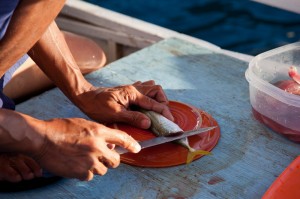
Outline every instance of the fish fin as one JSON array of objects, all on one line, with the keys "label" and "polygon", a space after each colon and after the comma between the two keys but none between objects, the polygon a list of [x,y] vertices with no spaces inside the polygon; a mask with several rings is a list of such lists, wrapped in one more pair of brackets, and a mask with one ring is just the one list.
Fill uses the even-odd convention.
[{"label": "fish fin", "polygon": [[212,155],[212,153],[208,151],[200,150],[197,150],[193,151],[189,151],[187,157],[186,164],[188,164],[192,162],[195,156],[200,155]]}]

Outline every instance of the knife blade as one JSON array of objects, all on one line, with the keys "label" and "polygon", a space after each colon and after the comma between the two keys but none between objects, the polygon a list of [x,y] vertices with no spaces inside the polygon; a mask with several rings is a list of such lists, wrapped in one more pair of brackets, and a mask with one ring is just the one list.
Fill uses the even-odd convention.
[{"label": "knife blade", "polygon": [[[159,145],[165,143],[173,141],[187,137],[203,133],[211,130],[215,128],[216,128],[216,126],[212,126],[212,127],[201,128],[193,130],[175,133],[172,134],[168,136],[155,137],[155,138],[149,140],[141,141],[138,143],[141,145],[141,149],[147,148],[153,146]],[[120,154],[123,154],[128,152],[127,150],[119,146],[116,146],[114,150]]]}]

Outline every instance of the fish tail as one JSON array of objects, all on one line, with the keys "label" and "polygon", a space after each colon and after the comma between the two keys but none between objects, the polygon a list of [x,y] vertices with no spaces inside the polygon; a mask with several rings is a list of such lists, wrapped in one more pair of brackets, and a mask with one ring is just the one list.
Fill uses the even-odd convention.
[{"label": "fish tail", "polygon": [[202,150],[189,150],[187,157],[186,164],[188,164],[192,162],[195,156],[200,155],[212,155],[212,153],[208,151]]}]

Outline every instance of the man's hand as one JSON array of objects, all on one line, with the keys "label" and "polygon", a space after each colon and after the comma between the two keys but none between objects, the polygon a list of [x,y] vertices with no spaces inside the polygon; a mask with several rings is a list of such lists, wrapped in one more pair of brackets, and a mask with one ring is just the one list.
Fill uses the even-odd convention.
[{"label": "man's hand", "polygon": [[168,104],[168,100],[163,90],[160,85],[155,85],[155,81],[148,81],[143,83],[141,82],[137,82],[132,85],[128,85],[115,87],[111,88],[97,88],[93,87],[88,91],[81,94],[78,97],[80,103],[76,103],[79,108],[91,118],[95,120],[103,123],[122,122],[130,124],[137,127],[146,129],[150,127],[151,122],[149,118],[141,112],[135,111],[130,110],[130,106],[134,105],[147,110],[152,110],[161,114],[168,118],[168,119],[173,120],[173,117],[167,105]]},{"label": "man's hand", "polygon": [[[74,118],[70,119],[55,119],[44,122],[47,124],[41,126],[46,129],[45,140],[40,150],[31,156],[45,169],[56,175],[57,175],[69,178],[77,178],[81,180],[91,180],[94,174],[103,175],[107,172],[108,168],[116,168],[120,163],[120,155],[111,148],[115,145],[118,145],[134,153],[139,152],[140,148],[139,144],[131,137],[124,132],[114,129],[109,128],[97,123],[78,118]],[[34,130],[42,130],[36,128]]]},{"label": "man's hand", "polygon": [[0,181],[19,182],[23,180],[30,180],[36,177],[41,177],[42,175],[42,170],[38,164],[31,158],[27,156],[21,154],[7,153],[9,154],[3,153],[1,153],[0,156]]},{"label": "man's hand", "polygon": [[[115,145],[121,146],[130,152],[136,153],[140,151],[141,147],[133,138],[123,131],[112,129],[98,123],[79,118],[56,119],[48,120],[42,120],[36,119],[24,114],[9,110],[0,109],[0,152],[5,153],[21,153],[30,157],[38,163],[38,165],[33,163],[28,158],[23,160],[18,157],[18,160],[1,162],[1,164],[9,163],[14,169],[2,167],[0,172],[6,170],[8,175],[0,175],[0,180],[19,181],[21,177],[24,179],[30,179],[34,174],[36,177],[40,176],[40,171],[39,166],[56,175],[69,178],[76,178],[82,180],[91,180],[94,174],[100,175],[104,175],[110,167],[115,169],[120,163],[120,155],[113,149]],[[19,171],[21,176],[14,176],[14,171]],[[31,174],[25,171],[31,170],[35,173]],[[27,164],[27,168],[24,168],[23,163]]]},{"label": "man's hand", "polygon": [[159,113],[173,121],[173,117],[167,105],[168,101],[160,85],[155,85],[155,81],[150,81],[142,83],[138,82],[132,85],[121,86],[112,88],[96,88],[85,79],[77,65],[62,35],[54,21],[44,34],[28,53],[34,61],[42,70],[67,97],[88,116],[96,121],[104,123],[123,122],[133,125],[140,128],[148,128],[150,125],[150,119],[145,115],[136,111],[130,111],[130,106],[135,105],[147,110],[152,110]]}]

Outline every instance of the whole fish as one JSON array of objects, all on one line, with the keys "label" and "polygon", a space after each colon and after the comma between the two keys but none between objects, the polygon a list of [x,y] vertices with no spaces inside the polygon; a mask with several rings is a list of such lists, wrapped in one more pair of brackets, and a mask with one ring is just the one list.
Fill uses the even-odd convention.
[{"label": "whole fish", "polygon": [[[153,111],[139,110],[143,113],[149,117],[151,121],[151,126],[150,128],[155,135],[158,136],[169,136],[172,134],[178,133],[179,132],[183,132],[183,130],[175,123],[171,121],[162,115],[157,113]],[[188,149],[189,152],[187,158],[186,162],[187,164],[193,161],[194,157],[197,155],[210,155],[211,153],[207,151],[201,150],[197,150],[193,148],[190,146],[187,138],[183,138],[175,141],[173,141],[177,143]]]}]

